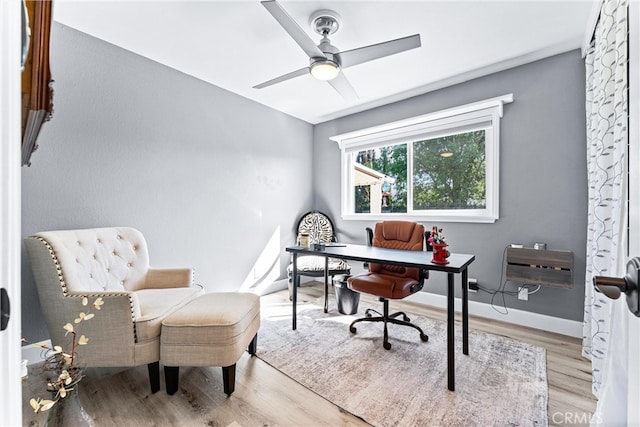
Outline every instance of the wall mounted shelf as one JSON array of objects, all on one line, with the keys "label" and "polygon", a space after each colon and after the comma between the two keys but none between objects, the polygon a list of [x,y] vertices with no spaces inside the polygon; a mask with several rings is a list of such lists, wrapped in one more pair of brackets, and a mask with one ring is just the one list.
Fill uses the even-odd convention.
[{"label": "wall mounted shelf", "polygon": [[516,248],[508,247],[506,257],[506,280],[526,284],[542,285],[569,288],[573,286],[573,254],[571,251],[551,250],[540,250],[528,248]]}]

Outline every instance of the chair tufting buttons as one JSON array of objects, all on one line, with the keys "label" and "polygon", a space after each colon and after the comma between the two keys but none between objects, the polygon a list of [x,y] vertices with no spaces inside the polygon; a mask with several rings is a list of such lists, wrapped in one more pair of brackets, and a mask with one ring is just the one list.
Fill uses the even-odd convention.
[{"label": "chair tufting buttons", "polygon": [[131,263],[127,263],[127,267],[131,268],[132,266],[132,264]]}]

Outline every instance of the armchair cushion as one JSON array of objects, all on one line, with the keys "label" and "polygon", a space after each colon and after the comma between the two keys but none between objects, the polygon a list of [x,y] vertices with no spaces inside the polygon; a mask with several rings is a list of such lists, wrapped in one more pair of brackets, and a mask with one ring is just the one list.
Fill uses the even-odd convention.
[{"label": "armchair cushion", "polygon": [[66,230],[42,232],[34,235],[43,239],[49,244],[56,256],[59,264],[64,266],[64,280],[67,290],[71,292],[103,291],[114,292],[143,288],[149,264],[148,250],[144,238],[140,232],[134,229],[125,227],[115,227],[84,230]]},{"label": "armchair cushion", "polygon": [[189,302],[201,296],[204,292],[201,287],[190,287],[186,288],[156,289],[144,289],[136,292],[137,298],[140,308],[140,317],[135,320],[137,341],[141,342],[156,338],[160,335],[162,323],[163,319]]}]

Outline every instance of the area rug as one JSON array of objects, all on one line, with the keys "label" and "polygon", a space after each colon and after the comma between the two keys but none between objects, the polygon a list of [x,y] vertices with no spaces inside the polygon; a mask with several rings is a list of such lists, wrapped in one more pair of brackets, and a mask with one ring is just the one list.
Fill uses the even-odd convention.
[{"label": "area rug", "polygon": [[[348,325],[356,317],[340,315],[332,305],[328,314],[316,303],[298,305],[297,330],[291,330],[291,307],[282,307],[277,311],[263,309],[263,319],[259,333],[257,356],[264,361],[316,393],[370,424],[379,426],[547,426],[547,401],[546,354],[544,349],[507,338],[471,330],[469,334],[469,357],[462,354],[462,330],[456,327],[456,391],[447,390],[446,323],[407,313],[413,322],[421,326],[430,339],[424,344],[415,329],[389,324],[391,350],[385,350],[382,345],[382,323],[358,323],[356,334],[350,334]],[[359,310],[360,316],[369,305],[361,301]]]}]

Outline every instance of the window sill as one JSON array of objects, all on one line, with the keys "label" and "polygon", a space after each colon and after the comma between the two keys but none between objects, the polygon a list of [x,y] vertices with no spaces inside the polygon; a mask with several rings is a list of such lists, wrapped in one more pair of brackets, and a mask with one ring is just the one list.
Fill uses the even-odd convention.
[{"label": "window sill", "polygon": [[498,220],[498,216],[493,216],[489,214],[481,215],[477,214],[473,215],[465,213],[463,214],[458,212],[454,213],[430,214],[429,215],[421,214],[394,213],[380,214],[368,214],[364,213],[358,214],[342,214],[342,219],[346,221],[380,221],[389,220],[427,222],[450,223],[494,223]]}]

